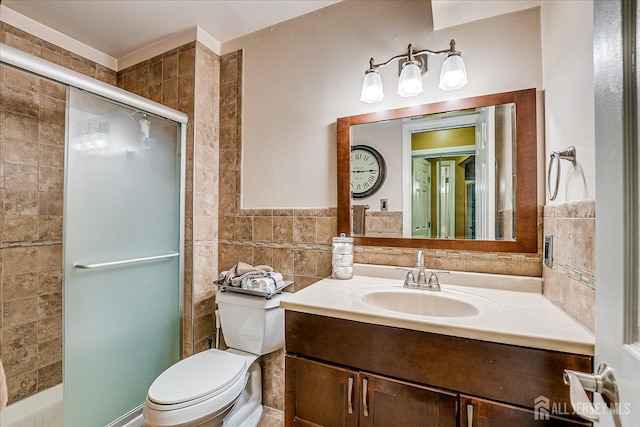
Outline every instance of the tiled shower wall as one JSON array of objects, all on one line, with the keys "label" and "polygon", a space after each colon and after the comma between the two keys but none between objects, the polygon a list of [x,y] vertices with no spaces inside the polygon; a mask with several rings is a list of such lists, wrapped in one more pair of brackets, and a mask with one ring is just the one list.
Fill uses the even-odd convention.
[{"label": "tiled shower wall", "polygon": [[[63,86],[5,66],[0,66],[0,199],[2,208],[0,218],[0,353],[7,376],[10,404],[62,381],[62,225],[66,91]],[[0,41],[55,63],[112,84],[117,80],[115,72],[0,22]]]},{"label": "tiled shower wall", "polygon": [[559,205],[547,205],[544,210],[544,235],[553,235],[553,267],[543,267],[544,289],[544,295],[550,300],[592,331],[595,329],[595,200],[589,200]]}]

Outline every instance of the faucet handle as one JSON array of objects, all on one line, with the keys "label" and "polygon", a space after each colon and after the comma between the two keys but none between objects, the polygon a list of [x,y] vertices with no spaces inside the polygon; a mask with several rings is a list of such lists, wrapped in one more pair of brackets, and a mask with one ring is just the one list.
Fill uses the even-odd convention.
[{"label": "faucet handle", "polygon": [[429,286],[439,290],[440,288],[439,280],[437,274],[446,274],[450,273],[449,271],[439,270],[432,270],[431,269],[429,278],[427,283]]},{"label": "faucet handle", "polygon": [[408,271],[407,272],[404,283],[404,287],[412,285],[416,283],[414,274],[413,273],[414,268],[404,267],[396,267],[397,271],[398,270]]}]

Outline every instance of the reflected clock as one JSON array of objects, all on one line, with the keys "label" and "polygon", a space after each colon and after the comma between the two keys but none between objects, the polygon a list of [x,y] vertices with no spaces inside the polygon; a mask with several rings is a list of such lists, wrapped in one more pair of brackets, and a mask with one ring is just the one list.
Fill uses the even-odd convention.
[{"label": "reflected clock", "polygon": [[370,196],[380,189],[386,177],[386,164],[384,159],[380,153],[375,149],[369,146],[363,145],[356,145],[351,147],[351,190],[353,199],[361,199]]}]

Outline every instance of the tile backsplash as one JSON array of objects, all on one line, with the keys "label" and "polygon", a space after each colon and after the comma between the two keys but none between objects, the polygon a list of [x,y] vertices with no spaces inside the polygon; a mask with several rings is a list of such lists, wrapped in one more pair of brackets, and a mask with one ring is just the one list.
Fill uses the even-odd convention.
[{"label": "tile backsplash", "polygon": [[550,300],[592,331],[595,331],[595,214],[595,199],[558,205],[547,205],[544,209],[544,235],[553,235],[553,267],[543,267],[544,288],[544,295]]}]

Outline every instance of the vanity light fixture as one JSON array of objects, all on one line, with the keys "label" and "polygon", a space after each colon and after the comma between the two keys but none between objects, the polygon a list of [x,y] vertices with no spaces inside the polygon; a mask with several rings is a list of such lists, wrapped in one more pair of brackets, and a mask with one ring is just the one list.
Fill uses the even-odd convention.
[{"label": "vanity light fixture", "polygon": [[404,97],[416,96],[423,92],[422,77],[427,71],[427,55],[434,55],[447,54],[442,67],[439,87],[444,90],[451,90],[460,89],[468,83],[466,71],[460,52],[455,50],[455,40],[451,39],[449,49],[439,51],[425,50],[414,51],[412,44],[409,44],[407,53],[395,56],[385,62],[378,64],[374,64],[374,58],[370,59],[369,67],[366,71],[361,94],[361,101],[371,103],[381,101],[384,97],[382,81],[378,70],[395,61],[400,61],[401,68],[397,93]]}]

